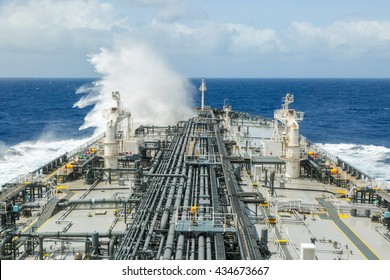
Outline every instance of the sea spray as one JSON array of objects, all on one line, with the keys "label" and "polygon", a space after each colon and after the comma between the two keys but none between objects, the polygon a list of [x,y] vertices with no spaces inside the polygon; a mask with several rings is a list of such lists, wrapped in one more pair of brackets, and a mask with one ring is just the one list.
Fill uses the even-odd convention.
[{"label": "sea spray", "polygon": [[390,148],[385,147],[381,146],[367,145],[361,145],[341,143],[339,144],[316,144],[319,146],[334,155],[335,155],[361,170],[370,176],[380,180],[390,182],[389,161],[390,163]]},{"label": "sea spray", "polygon": [[[330,143],[323,148],[347,161],[368,174],[382,180],[390,181],[390,160],[389,133],[386,129],[389,116],[388,104],[382,100],[387,100],[389,91],[389,80],[352,80],[270,79],[211,79],[206,79],[208,88],[206,100],[206,104],[215,107],[221,107],[226,98],[235,110],[241,110],[269,117],[273,117],[273,109],[280,107],[280,97],[275,92],[280,92],[280,96],[288,89],[296,95],[296,107],[305,112],[306,118],[301,124],[307,128],[302,134],[313,142],[320,143]],[[81,144],[87,142],[92,130],[83,130],[81,134],[78,130],[90,108],[88,104],[93,106],[100,97],[101,80],[97,79],[0,79],[0,90],[4,98],[0,99],[2,111],[0,113],[0,185],[19,175],[32,171],[67,151],[71,150]],[[351,101],[346,97],[340,99],[340,92],[353,96],[357,89],[366,92],[366,98],[353,98],[354,103],[363,104],[377,102],[373,109],[375,116],[375,122],[360,111],[348,110]],[[43,139],[42,135],[49,136],[43,132],[55,126],[55,139]],[[85,106],[83,110],[70,108],[78,98]],[[193,80],[198,100],[200,95],[198,90],[200,79]],[[338,92],[337,100],[327,97],[333,92]],[[340,124],[339,120],[348,120],[348,126]],[[354,159],[344,157],[349,154],[354,154]],[[45,102],[41,101],[37,104],[37,100],[44,97]],[[371,95],[374,82],[375,95]],[[76,88],[80,95],[75,95]],[[101,118],[101,111],[96,115]],[[319,107],[312,104],[322,104]],[[48,127],[42,130],[42,125]],[[365,128],[362,134],[361,127]],[[332,149],[338,147],[343,149]],[[94,85],[89,86],[93,81]]]},{"label": "sea spray", "polygon": [[[85,129],[91,127],[96,127],[95,134],[99,133],[105,129],[105,120],[103,116],[103,110],[109,108],[115,104],[111,96],[111,91],[120,91],[123,105],[127,109],[132,112],[134,128],[140,124],[153,124],[157,125],[174,124],[181,119],[189,118],[193,113],[191,104],[192,100],[190,93],[193,89],[188,81],[177,74],[167,66],[166,62],[148,47],[141,44],[125,44],[121,43],[111,50],[103,49],[98,53],[90,56],[90,61],[102,78],[95,80],[92,84],[88,83],[78,88],[76,93],[82,95],[73,107],[85,108],[89,106],[93,106],[92,110],[88,113],[80,129]],[[25,141],[9,146],[0,141],[0,186],[20,175],[28,173],[57,157],[88,141],[89,137],[82,139],[72,139],[57,131],[53,131],[49,128],[43,131],[37,140]]]},{"label": "sea spray", "polygon": [[148,124],[161,125],[174,124],[181,119],[190,117],[193,113],[191,105],[192,101],[190,93],[193,89],[188,81],[174,72],[161,57],[148,46],[140,43],[120,43],[112,49],[101,49],[99,53],[90,55],[89,61],[95,68],[96,72],[102,75],[101,79],[95,83],[94,88],[82,88],[77,92],[86,94],[74,105],[80,108],[91,105],[95,105],[85,118],[85,123],[79,128],[97,127],[95,133],[99,133],[104,130],[105,120],[102,113],[104,109],[110,108],[115,104],[111,96],[112,91],[120,91],[123,107],[131,112],[135,128],[141,124]]},{"label": "sea spray", "polygon": [[6,183],[20,175],[27,174],[31,172],[59,156],[83,144],[89,140],[87,139],[82,139],[46,140],[43,138],[35,141],[26,141],[5,148],[1,151],[0,162],[0,186],[5,183]]}]

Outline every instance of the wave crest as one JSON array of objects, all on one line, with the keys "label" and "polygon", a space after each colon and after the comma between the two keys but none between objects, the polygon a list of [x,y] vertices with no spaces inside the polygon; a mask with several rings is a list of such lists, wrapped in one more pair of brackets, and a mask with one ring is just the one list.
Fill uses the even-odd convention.
[{"label": "wave crest", "polygon": [[99,53],[90,55],[90,62],[103,77],[92,88],[84,87],[79,89],[77,93],[87,93],[74,105],[81,108],[86,106],[93,105],[93,109],[88,113],[81,128],[97,127],[95,134],[104,130],[105,125],[105,121],[102,114],[103,110],[109,108],[115,104],[111,96],[112,91],[119,91],[124,108],[128,109],[132,114],[135,126],[142,124],[147,124],[162,125],[173,124],[183,118],[187,118],[193,114],[190,95],[191,89],[190,83],[185,79],[181,77],[168,67],[165,61],[159,56],[149,47],[143,44],[124,43],[120,43],[111,50],[107,49],[101,49]]},{"label": "wave crest", "polygon": [[389,166],[390,160],[390,148],[382,146],[366,145],[361,145],[341,143],[339,144],[316,144],[325,150],[338,157],[348,162],[357,168],[371,176],[378,179],[390,182],[390,170]]}]

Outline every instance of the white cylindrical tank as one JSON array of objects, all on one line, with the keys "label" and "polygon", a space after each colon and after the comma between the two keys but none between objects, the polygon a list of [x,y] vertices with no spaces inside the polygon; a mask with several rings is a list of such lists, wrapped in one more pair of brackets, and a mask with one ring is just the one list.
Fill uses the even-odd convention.
[{"label": "white cylindrical tank", "polygon": [[121,147],[123,147],[123,135],[119,138],[117,135],[117,127],[124,119],[128,118],[127,134],[131,134],[130,116],[132,115],[128,112],[122,109],[120,94],[117,90],[116,92],[112,92],[112,97],[116,102],[117,107],[113,107],[110,109],[104,112],[104,115],[108,120],[106,127],[106,132],[104,144],[104,162],[105,168],[118,169],[118,164],[119,146],[119,141],[121,141]]},{"label": "white cylindrical tank", "polygon": [[299,161],[297,166],[297,162],[295,161],[294,161],[286,160],[286,172],[285,176],[290,179],[299,178]]},{"label": "white cylindrical tank", "polygon": [[109,120],[107,123],[106,127],[105,142],[110,143],[115,142],[115,137],[116,129],[115,124],[113,120]]},{"label": "white cylindrical tank", "polygon": [[292,125],[288,127],[288,139],[286,147],[286,177],[291,178],[299,178],[300,174],[300,154],[299,133],[299,129],[297,124],[292,124]]},{"label": "white cylindrical tank", "polygon": [[106,133],[104,144],[104,163],[105,168],[117,169],[118,167],[118,151],[119,147],[118,142],[117,142],[115,137],[116,129],[115,123],[111,120],[107,122]]},{"label": "white cylindrical tank", "polygon": [[297,124],[293,124],[289,127],[288,128],[288,135],[289,141],[288,146],[299,146],[299,129]]}]

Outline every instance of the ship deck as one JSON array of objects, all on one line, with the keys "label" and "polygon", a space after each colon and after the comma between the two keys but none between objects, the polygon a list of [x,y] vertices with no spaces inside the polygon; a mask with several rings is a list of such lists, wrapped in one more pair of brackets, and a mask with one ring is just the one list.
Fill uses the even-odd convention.
[{"label": "ship deck", "polygon": [[[221,118],[207,108],[195,118],[181,122],[175,127],[162,127],[144,128],[142,134],[135,135],[130,144],[142,143],[142,154],[122,156],[118,169],[107,169],[102,166],[104,156],[102,151],[80,163],[79,168],[66,173],[65,162],[47,176],[47,180],[65,180],[61,184],[51,185],[48,193],[42,196],[42,190],[49,187],[42,183],[35,185],[18,185],[16,191],[7,192],[5,205],[26,199],[26,192],[22,198],[17,196],[28,187],[30,196],[38,197],[31,206],[29,218],[21,215],[14,225],[2,228],[1,254],[3,259],[88,259],[145,260],[162,259],[189,260],[197,259],[202,260],[246,259],[295,260],[302,258],[304,248],[315,246],[315,259],[322,260],[346,259],[359,260],[390,260],[390,241],[389,228],[384,221],[388,191],[365,187],[369,182],[356,177],[362,174],[350,174],[330,158],[311,159],[304,166],[305,157],[301,162],[301,177],[289,180],[286,175],[285,156],[277,153],[279,145],[272,139],[275,130],[273,122],[260,117],[241,116],[237,119]],[[302,145],[304,152],[321,153],[306,141]],[[6,224],[13,215],[13,209],[4,213]],[[101,141],[94,147],[101,147],[105,143]],[[67,160],[76,165],[74,157]],[[337,167],[337,173],[329,172]],[[11,228],[12,234],[7,233]]]}]

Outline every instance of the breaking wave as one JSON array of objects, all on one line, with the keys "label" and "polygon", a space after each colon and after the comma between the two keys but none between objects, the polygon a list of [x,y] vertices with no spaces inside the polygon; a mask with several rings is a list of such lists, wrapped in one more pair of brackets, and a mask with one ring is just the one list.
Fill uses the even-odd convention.
[{"label": "breaking wave", "polygon": [[[96,72],[103,77],[89,85],[80,86],[75,93],[83,96],[73,106],[80,108],[93,107],[85,117],[84,123],[79,129],[95,128],[94,136],[104,131],[106,122],[103,116],[103,110],[112,107],[115,103],[112,99],[112,91],[119,91],[121,95],[121,100],[124,108],[132,113],[133,121],[133,129],[142,124],[164,125],[169,124],[174,124],[181,119],[193,116],[191,93],[193,89],[189,81],[181,77],[168,67],[167,63],[149,47],[143,44],[121,43],[112,49],[101,49],[99,53],[90,55],[89,61],[95,68]],[[8,182],[17,176],[27,174],[59,156],[87,142],[90,138],[81,140],[68,139],[62,135],[62,141],[54,135],[42,135],[39,140],[22,142],[12,146],[0,142],[0,186]]]},{"label": "breaking wave", "polygon": [[390,182],[390,148],[382,146],[347,144],[344,143],[340,144],[316,144],[332,154],[348,162],[352,165],[369,175],[377,179],[384,181]]},{"label": "breaking wave", "polygon": [[88,113],[80,129],[96,127],[95,133],[103,132],[105,125],[105,120],[102,113],[103,110],[112,107],[115,103],[112,99],[112,91],[120,91],[123,108],[131,112],[133,120],[134,127],[144,124],[164,125],[175,123],[181,119],[193,115],[191,94],[192,88],[187,79],[181,77],[168,67],[165,61],[150,48],[143,44],[121,43],[112,49],[101,49],[100,53],[90,55],[90,62],[95,68],[96,72],[102,75],[101,79],[95,83],[93,87],[82,87],[76,92],[84,95],[74,106],[81,108],[93,105],[93,109]]},{"label": "breaking wave", "polygon": [[1,145],[0,168],[0,186],[12,180],[17,176],[27,174],[31,172],[59,156],[60,156],[70,151],[87,142],[89,139],[69,139],[67,140],[46,140],[28,141],[22,142],[12,146]]}]

